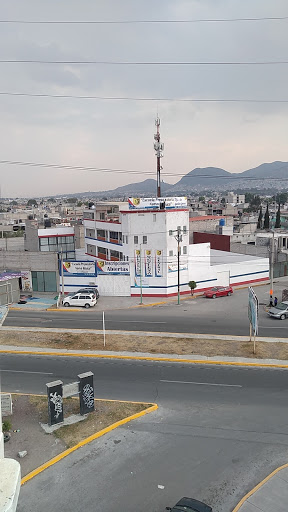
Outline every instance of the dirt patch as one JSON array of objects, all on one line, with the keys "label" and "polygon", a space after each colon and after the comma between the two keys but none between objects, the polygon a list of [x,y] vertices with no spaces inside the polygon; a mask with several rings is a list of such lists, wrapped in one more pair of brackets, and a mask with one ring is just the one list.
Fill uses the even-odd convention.
[{"label": "dirt patch", "polygon": [[[177,354],[182,355],[193,354],[211,357],[223,356],[253,358],[253,343],[244,341],[200,339],[180,338],[144,336],[137,336],[116,334],[106,334],[106,350],[120,352],[124,351],[135,352],[145,352],[153,354]],[[5,345],[40,347],[48,349],[61,349],[103,351],[103,335],[90,333],[67,333],[0,331],[0,347],[5,348]],[[257,352],[256,357],[260,359],[266,358],[271,359],[288,360],[288,344],[284,343],[270,343],[257,341]]]},{"label": "dirt patch", "polygon": [[[122,419],[137,413],[149,407],[150,404],[118,402],[102,400],[95,400],[95,411],[89,414],[86,419],[78,423],[61,427],[52,434],[46,434],[39,424],[48,422],[47,398],[43,396],[21,395],[12,394],[13,402],[13,415],[8,417],[2,418],[8,420],[12,423],[11,438],[5,445],[5,457],[13,458],[19,461],[21,466],[21,473],[22,477],[68,448],[75,445],[89,436]],[[64,400],[65,417],[79,413],[79,402],[75,399],[69,398]],[[18,456],[18,452],[27,450],[27,455],[21,459]]]}]

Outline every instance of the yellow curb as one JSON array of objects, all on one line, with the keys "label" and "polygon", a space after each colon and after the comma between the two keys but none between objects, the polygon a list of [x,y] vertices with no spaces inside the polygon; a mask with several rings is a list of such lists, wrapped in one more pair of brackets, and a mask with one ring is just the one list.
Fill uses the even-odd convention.
[{"label": "yellow curb", "polygon": [[80,309],[78,308],[71,308],[73,309],[67,308],[49,308],[47,309],[48,313],[50,311],[59,311],[64,312],[62,311],[69,312],[79,312],[84,310],[85,308]]},{"label": "yellow curb", "polygon": [[[136,404],[142,404],[147,405],[147,403],[139,401],[118,400],[116,399],[108,399],[94,398],[94,401],[97,402],[106,401],[110,402]],[[45,397],[48,395],[44,394],[26,393],[16,392],[11,392],[11,395],[22,396],[28,396]],[[73,399],[79,400],[79,398],[74,396],[70,397]],[[2,394],[7,394],[7,392],[0,392],[0,397],[1,395]]]},{"label": "yellow curb", "polygon": [[99,358],[108,359],[138,360],[143,361],[170,362],[197,364],[215,365],[260,367],[275,368],[288,368],[288,364],[266,363],[243,361],[239,362],[235,361],[201,360],[197,360],[180,358],[173,358],[165,357],[161,358],[146,356],[128,356],[122,355],[78,353],[52,352],[31,351],[19,350],[0,350],[0,353],[26,355],[41,355],[50,356],[73,357]]},{"label": "yellow curb", "polygon": [[21,485],[23,485],[30,480],[45,470],[58,462],[81,447],[82,447],[94,440],[115,429],[135,419],[137,419],[145,415],[158,409],[158,404],[153,404],[152,406],[140,412],[123,419],[88,437],[74,446],[66,450],[34,470],[24,477],[21,481]]},{"label": "yellow curb", "polygon": [[270,474],[243,497],[233,510],[232,512],[238,512],[238,511],[242,505],[246,502],[249,497],[251,496],[268,481],[276,474],[281,470],[288,467],[288,463],[285,464],[279,467]]}]

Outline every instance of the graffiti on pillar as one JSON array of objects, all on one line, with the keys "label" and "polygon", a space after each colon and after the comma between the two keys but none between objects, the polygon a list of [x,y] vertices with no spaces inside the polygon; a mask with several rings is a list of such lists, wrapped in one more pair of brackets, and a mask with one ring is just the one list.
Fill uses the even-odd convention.
[{"label": "graffiti on pillar", "polygon": [[58,381],[54,381],[46,384],[47,388],[48,407],[49,425],[54,425],[60,423],[64,421],[63,404],[63,382],[59,380]]},{"label": "graffiti on pillar", "polygon": [[79,388],[80,410],[80,414],[83,415],[88,413],[94,411],[94,389],[93,378],[94,376],[92,372],[87,372],[82,374],[78,375],[79,381]]}]

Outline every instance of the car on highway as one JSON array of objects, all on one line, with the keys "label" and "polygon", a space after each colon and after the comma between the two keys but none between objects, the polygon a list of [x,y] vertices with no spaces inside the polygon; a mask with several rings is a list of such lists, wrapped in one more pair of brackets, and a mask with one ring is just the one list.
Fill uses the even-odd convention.
[{"label": "car on highway", "polygon": [[168,510],[172,512],[182,511],[183,512],[212,512],[212,508],[204,503],[195,499],[186,497],[182,497],[176,504],[173,508],[169,507],[166,507],[166,510]]},{"label": "car on highway", "polygon": [[207,298],[211,298],[215,299],[217,297],[226,296],[230,296],[233,292],[233,288],[230,286],[222,287],[224,286],[220,286],[218,287],[214,287],[209,289],[204,292],[204,296]]},{"label": "car on highway", "polygon": [[275,306],[270,309],[269,308],[268,315],[271,317],[283,320],[288,317],[288,301],[284,301],[279,303]]},{"label": "car on highway", "polygon": [[93,294],[95,295],[97,300],[98,300],[100,295],[98,289],[96,288],[92,288],[86,287],[88,288],[84,288],[77,290],[76,294],[77,293],[84,293]]},{"label": "car on highway", "polygon": [[65,307],[74,306],[89,308],[96,305],[97,304],[97,300],[95,294],[91,293],[76,293],[76,294],[65,296],[62,302]]}]

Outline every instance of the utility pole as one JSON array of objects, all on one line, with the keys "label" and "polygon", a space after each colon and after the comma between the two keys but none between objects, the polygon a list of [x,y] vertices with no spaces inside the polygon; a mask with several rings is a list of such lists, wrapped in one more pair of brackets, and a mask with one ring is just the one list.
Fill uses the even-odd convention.
[{"label": "utility pole", "polygon": [[179,226],[177,229],[177,234],[175,237],[175,238],[177,242],[177,273],[178,279],[177,283],[178,295],[178,306],[180,303],[180,242],[182,242],[182,238],[181,229]]},{"label": "utility pole", "polygon": [[274,259],[275,241],[275,233],[273,229],[272,234],[272,246],[271,250],[270,267],[270,297],[273,296],[273,284],[274,278]]},{"label": "utility pole", "polygon": [[140,303],[142,306],[143,302],[143,298],[142,281],[142,244],[140,244]]},{"label": "utility pole", "polygon": [[161,197],[161,180],[160,175],[162,167],[161,164],[161,159],[163,156],[164,145],[161,141],[160,132],[160,119],[157,114],[157,117],[155,121],[155,123],[157,130],[156,134],[154,136],[154,141],[155,139],[154,146],[155,154],[157,158],[157,198]]}]

